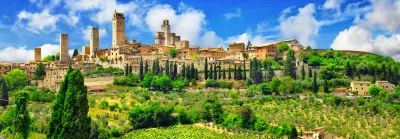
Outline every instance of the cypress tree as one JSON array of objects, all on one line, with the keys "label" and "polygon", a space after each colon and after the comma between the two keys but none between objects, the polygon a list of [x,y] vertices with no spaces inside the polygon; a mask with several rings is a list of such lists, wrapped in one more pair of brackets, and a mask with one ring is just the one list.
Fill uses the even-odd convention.
[{"label": "cypress tree", "polygon": [[309,67],[308,74],[309,78],[312,78],[312,71],[311,67]]},{"label": "cypress tree", "polygon": [[195,72],[195,80],[199,80],[198,73],[198,69],[196,69]]},{"label": "cypress tree", "polygon": [[286,60],[284,64],[284,74],[285,76],[289,76],[293,78],[294,79],[296,79],[296,65],[295,61],[294,52],[293,50],[289,50],[286,56]]},{"label": "cypress tree", "polygon": [[0,104],[2,107],[6,107],[8,104],[9,99],[8,90],[7,86],[5,81],[3,81],[1,85],[1,93],[0,100]]},{"label": "cypress tree", "polygon": [[52,110],[51,117],[49,124],[49,129],[47,134],[47,138],[53,138],[51,139],[59,138],[58,134],[59,135],[60,135],[63,128],[62,120],[62,116],[64,111],[64,107],[65,97],[68,87],[68,81],[69,76],[72,71],[72,69],[73,68],[69,67],[63,81],[62,81],[60,86],[58,95],[57,96],[56,101],[54,105]]},{"label": "cypress tree", "polygon": [[181,77],[185,78],[186,74],[186,69],[185,64],[184,62],[181,73]]},{"label": "cypress tree", "polygon": [[140,61],[139,74],[140,80],[142,81],[144,77],[143,65],[143,61],[141,56]]},{"label": "cypress tree", "polygon": [[345,70],[345,74],[349,77],[353,79],[353,74],[351,66],[349,62],[347,62],[346,65]]},{"label": "cypress tree", "polygon": [[236,63],[234,66],[234,80],[238,80],[237,73]]},{"label": "cypress tree", "polygon": [[188,79],[191,79],[190,74],[190,66],[186,67],[186,73],[185,77]]},{"label": "cypress tree", "polygon": [[152,69],[153,74],[157,75],[156,67],[157,68],[155,65],[156,65],[156,60],[153,60]]},{"label": "cypress tree", "polygon": [[211,63],[210,65],[209,76],[207,76],[211,79],[213,79],[213,68]]},{"label": "cypress tree", "polygon": [[204,67],[204,79],[207,80],[208,78],[208,61],[206,57]]},{"label": "cypress tree", "polygon": [[329,87],[327,79],[324,79],[324,91],[325,93],[329,93]]},{"label": "cypress tree", "polygon": [[174,66],[173,62],[170,62],[169,71],[169,75],[170,73],[169,78],[170,76],[172,80],[173,78],[172,79],[173,73],[174,68],[173,70]]},{"label": "cypress tree", "polygon": [[319,89],[317,82],[317,75],[316,71],[314,71],[313,82],[312,86],[313,84],[313,93],[317,93],[318,91],[318,87]]},{"label": "cypress tree", "polygon": [[190,72],[190,77],[191,79],[195,79],[195,76],[196,72],[195,74],[196,70],[194,66],[194,63],[191,63]]},{"label": "cypress tree", "polygon": [[239,74],[237,76],[238,80],[242,80],[243,78],[243,76],[241,66],[239,66],[237,74]]},{"label": "cypress tree", "polygon": [[301,73],[302,77],[301,75],[302,79],[303,80],[304,80],[306,75],[305,74],[304,63],[302,66]]},{"label": "cypress tree", "polygon": [[166,74],[169,78],[170,73],[169,75],[170,68],[169,70],[170,66],[169,68],[169,62],[167,59],[165,65],[166,65],[165,70],[165,76]]},{"label": "cypress tree", "polygon": [[128,64],[126,64],[124,70],[124,76],[127,76],[129,74],[128,71],[129,70],[128,67],[129,69]]},{"label": "cypress tree", "polygon": [[89,108],[87,94],[87,89],[84,83],[84,78],[79,70],[73,70],[70,74],[68,78],[68,88],[65,96],[64,109],[62,117],[62,129],[61,133],[58,137],[65,138],[79,138],[84,139],[89,138],[91,132],[90,128],[91,124],[91,119],[88,115]]},{"label": "cypress tree", "polygon": [[271,66],[268,70],[268,72],[266,76],[267,80],[268,81],[272,81],[272,80],[275,75],[274,71],[273,70]]},{"label": "cypress tree", "polygon": [[132,65],[129,65],[128,72],[128,74],[131,74],[133,69],[132,70]]},{"label": "cypress tree", "polygon": [[217,68],[215,63],[214,64],[214,65],[213,76],[214,74],[213,79],[216,80],[217,80]]},{"label": "cypress tree", "polygon": [[173,80],[177,79],[177,65],[175,62],[174,65],[172,77]]},{"label": "cypress tree", "polygon": [[228,72],[228,80],[231,80],[231,68],[229,63]]},{"label": "cypress tree", "polygon": [[22,138],[26,139],[29,137],[30,131],[30,126],[31,122],[28,109],[27,108],[27,104],[29,97],[27,92],[23,91],[22,91],[17,94],[15,102],[16,106],[14,119],[13,122],[13,129],[15,134],[14,138]]},{"label": "cypress tree", "polygon": [[146,61],[144,70],[144,74],[145,74],[149,71],[149,67],[147,59]]},{"label": "cypress tree", "polygon": [[219,66],[218,71],[218,79],[221,79],[222,77],[221,68],[221,64],[219,62],[219,64],[218,68]]},{"label": "cypress tree", "polygon": [[226,77],[226,72],[224,67],[223,69],[222,77],[225,81]]}]

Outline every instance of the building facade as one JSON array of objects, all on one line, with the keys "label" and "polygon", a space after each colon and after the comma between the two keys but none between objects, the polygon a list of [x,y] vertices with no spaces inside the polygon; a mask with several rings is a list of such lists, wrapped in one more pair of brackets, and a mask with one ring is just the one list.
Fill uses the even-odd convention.
[{"label": "building facade", "polygon": [[171,29],[169,24],[169,20],[165,19],[162,22],[161,28],[161,32],[156,32],[155,39],[155,43],[153,44],[168,46],[175,46],[180,40],[180,36],[176,36],[176,34],[175,33],[171,33]]},{"label": "building facade", "polygon": [[61,34],[60,37],[60,63],[65,63],[69,62],[68,47],[68,34]]},{"label": "building facade", "polygon": [[38,62],[41,61],[41,48],[35,48],[34,51],[35,51],[34,58],[35,56],[34,61]]}]

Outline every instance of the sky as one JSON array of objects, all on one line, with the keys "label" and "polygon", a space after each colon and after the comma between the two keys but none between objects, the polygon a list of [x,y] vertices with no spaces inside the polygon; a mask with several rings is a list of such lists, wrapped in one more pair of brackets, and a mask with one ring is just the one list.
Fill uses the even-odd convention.
[{"label": "sky", "polygon": [[33,48],[42,47],[42,57],[54,54],[59,51],[59,33],[69,33],[69,47],[71,54],[73,49],[82,50],[82,46],[89,45],[89,27],[100,27],[100,48],[110,48],[112,36],[111,24],[114,11],[124,13],[126,17],[125,24],[125,33],[129,40],[134,40],[146,44],[154,44],[155,32],[160,31],[162,20],[167,17],[171,25],[171,30],[181,37],[181,40],[189,40],[191,46],[209,47],[222,46],[226,48],[230,43],[251,41],[253,45],[274,41],[288,39],[296,39],[305,46],[320,49],[354,50],[371,52],[392,57],[396,60],[400,60],[400,0],[269,0],[200,0],[70,0],[0,0],[0,62],[26,62],[33,59]]}]

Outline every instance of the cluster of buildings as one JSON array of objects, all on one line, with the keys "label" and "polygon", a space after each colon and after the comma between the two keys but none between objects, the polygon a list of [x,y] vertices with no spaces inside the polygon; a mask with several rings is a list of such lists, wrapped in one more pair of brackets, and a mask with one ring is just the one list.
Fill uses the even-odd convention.
[{"label": "cluster of buildings", "polygon": [[372,95],[368,92],[370,88],[371,87],[374,85],[379,87],[383,89],[391,92],[395,91],[395,85],[387,81],[376,81],[375,84],[365,81],[354,81],[350,83],[350,88],[338,88],[334,91],[333,95],[345,98],[354,99],[360,96],[366,97],[370,97]]}]

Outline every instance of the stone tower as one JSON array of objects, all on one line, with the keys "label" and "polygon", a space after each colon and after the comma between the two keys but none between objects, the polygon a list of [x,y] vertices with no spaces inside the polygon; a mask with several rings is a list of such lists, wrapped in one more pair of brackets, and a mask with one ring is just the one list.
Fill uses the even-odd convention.
[{"label": "stone tower", "polygon": [[38,62],[41,61],[41,48],[39,47],[37,48],[35,48],[34,51],[34,61]]},{"label": "stone tower", "polygon": [[166,17],[163,21],[163,23],[161,27],[162,32],[164,32],[165,45],[169,45],[173,44],[171,42],[171,33],[170,29],[169,20],[166,19]]},{"label": "stone tower", "polygon": [[93,27],[90,30],[90,53],[89,51],[90,55],[90,58],[94,58],[94,51],[98,50],[99,48],[99,28]]},{"label": "stone tower", "polygon": [[69,61],[68,50],[68,34],[61,34],[60,37],[60,63],[67,63]]},{"label": "stone tower", "polygon": [[112,46],[121,45],[119,44],[124,44],[126,39],[125,38],[124,27],[125,29],[125,23],[124,25],[125,19],[124,14],[120,13],[117,13],[115,10],[113,18],[113,26],[112,30],[113,30],[112,36],[113,34]]}]

